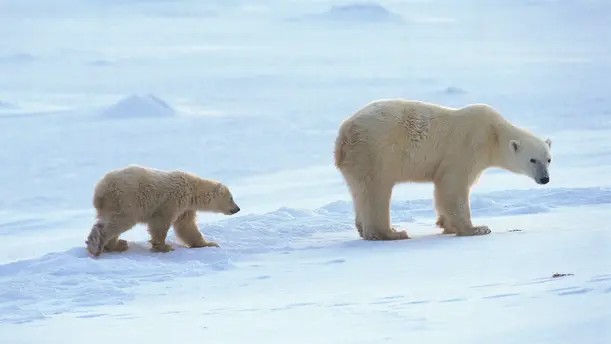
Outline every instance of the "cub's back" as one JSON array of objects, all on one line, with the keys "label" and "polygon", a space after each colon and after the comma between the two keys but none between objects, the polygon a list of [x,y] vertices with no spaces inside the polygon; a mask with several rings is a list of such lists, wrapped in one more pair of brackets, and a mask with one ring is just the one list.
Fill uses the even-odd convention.
[{"label": "cub's back", "polygon": [[169,194],[174,184],[178,183],[182,180],[180,172],[174,171],[169,172],[157,169],[141,167],[136,165],[131,165],[125,168],[119,169],[106,173],[103,178],[99,181],[95,188],[93,202],[95,207],[99,209],[116,210],[130,210],[135,211],[135,208],[149,208],[164,202]]}]

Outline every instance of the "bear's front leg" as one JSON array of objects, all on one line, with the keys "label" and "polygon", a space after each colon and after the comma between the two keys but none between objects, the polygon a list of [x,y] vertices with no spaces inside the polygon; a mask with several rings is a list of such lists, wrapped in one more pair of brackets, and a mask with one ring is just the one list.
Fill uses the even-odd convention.
[{"label": "bear's front leg", "polygon": [[371,182],[367,185],[365,191],[357,195],[358,198],[357,203],[360,207],[359,212],[362,223],[362,231],[359,230],[364,240],[397,240],[410,239],[406,231],[398,231],[391,226],[390,219],[390,202],[392,191],[392,184],[378,183]]},{"label": "bear's front leg", "polygon": [[486,226],[472,226],[469,199],[469,184],[465,182],[461,182],[455,179],[445,178],[440,181],[435,183],[435,202],[437,210],[439,214],[437,222],[437,225],[443,228],[443,234],[455,234],[458,236],[469,236],[490,234],[491,230]]},{"label": "bear's front leg", "polygon": [[191,248],[214,247],[220,247],[216,242],[207,241],[197,227],[196,216],[196,212],[193,210],[188,210],[179,216],[173,224],[174,230],[178,238],[186,245]]},{"label": "bear's front leg", "polygon": [[442,229],[442,234],[446,235],[449,234],[456,234],[456,230],[451,226],[449,221],[446,215],[443,215],[447,212],[444,208],[444,205],[442,201],[445,197],[442,193],[444,189],[438,184],[436,184],[434,190],[434,198],[435,208],[437,215],[436,226]]},{"label": "bear's front leg", "polygon": [[171,222],[164,216],[160,214],[155,214],[152,218],[148,223],[148,230],[151,237],[150,241],[151,245],[151,251],[156,252],[160,252],[164,253],[169,252],[174,250],[173,246],[166,244],[167,234],[171,226]]}]

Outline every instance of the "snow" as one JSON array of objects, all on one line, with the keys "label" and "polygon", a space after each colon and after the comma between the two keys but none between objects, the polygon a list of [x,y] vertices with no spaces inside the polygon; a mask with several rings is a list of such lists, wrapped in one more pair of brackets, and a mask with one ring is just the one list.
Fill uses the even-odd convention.
[{"label": "snow", "polygon": [[365,24],[363,23],[396,23],[403,22],[403,19],[395,13],[393,13],[379,4],[373,3],[351,3],[343,5],[332,5],[328,10],[323,13],[314,14],[304,17],[307,19],[318,21],[322,21],[348,23],[348,22]]},{"label": "snow", "polygon": [[163,117],[170,117],[175,115],[175,111],[169,104],[152,94],[147,94],[145,95],[133,95],[123,98],[115,104],[101,110],[99,115],[103,118],[114,119],[131,118],[135,117],[140,118]]},{"label": "snow", "polygon": [[[0,342],[5,343],[209,342],[214,343],[550,343],[609,343],[611,339],[611,236],[606,220],[611,207],[611,102],[609,6],[608,1],[400,1],[356,2],[334,1],[121,1],[31,0],[2,3],[0,13],[0,163]],[[491,235],[466,238],[444,235],[435,226],[431,184],[398,185],[393,192],[392,224],[406,230],[413,239],[393,242],[367,242],[357,238],[348,190],[332,162],[333,143],[340,121],[372,99],[400,97],[457,106],[475,102],[490,103],[512,121],[553,140],[551,182],[543,187],[526,178],[495,169],[487,171],[472,191],[473,222],[491,227]],[[176,250],[166,254],[150,253],[144,225],[124,234],[130,245],[128,252],[89,257],[83,244],[95,217],[91,202],[93,185],[106,171],[130,164],[184,170],[228,183],[242,211],[234,216],[199,214],[199,226],[206,237],[221,244],[219,248],[185,249],[170,231],[169,239]]]}]

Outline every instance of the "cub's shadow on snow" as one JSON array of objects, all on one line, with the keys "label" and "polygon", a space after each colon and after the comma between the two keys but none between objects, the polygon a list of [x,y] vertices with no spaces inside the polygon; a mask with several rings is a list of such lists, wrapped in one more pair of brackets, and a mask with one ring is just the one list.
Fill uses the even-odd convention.
[{"label": "cub's shadow on snow", "polygon": [[76,247],[64,252],[64,254],[81,259],[91,259],[97,261],[105,260],[114,261],[121,264],[127,261],[136,263],[140,262],[151,263],[178,263],[183,264],[192,262],[206,263],[211,268],[215,270],[225,270],[232,265],[226,263],[229,256],[220,248],[211,247],[199,248],[188,248],[176,242],[167,242],[173,246],[174,250],[166,253],[150,251],[150,243],[143,241],[128,241],[129,247],[127,251],[121,252],[103,252],[100,256],[96,257],[91,256],[85,247]]},{"label": "cub's shadow on snow", "polygon": [[[74,312],[79,313],[80,309],[96,306],[106,306],[119,305],[133,300],[138,288],[147,284],[171,281],[178,278],[198,277],[224,271],[233,268],[229,254],[216,248],[189,249],[177,246],[175,251],[167,253],[151,253],[146,242],[131,242],[128,251],[121,253],[105,253],[97,259],[90,257],[85,247],[75,247],[63,252],[49,253],[37,258],[0,265],[0,323],[24,323],[66,312]],[[45,309],[46,314],[41,314],[39,309]]]}]

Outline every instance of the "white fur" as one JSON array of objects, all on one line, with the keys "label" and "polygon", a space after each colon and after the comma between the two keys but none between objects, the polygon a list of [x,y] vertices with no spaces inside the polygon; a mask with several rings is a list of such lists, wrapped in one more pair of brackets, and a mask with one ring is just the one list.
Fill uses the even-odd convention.
[{"label": "white fur", "polygon": [[527,176],[542,184],[549,181],[549,165],[551,157],[551,140],[542,140],[526,130],[510,123],[491,107],[484,104],[475,104],[456,109],[423,102],[398,99],[372,101],[341,123],[335,146],[335,163],[349,186],[354,203],[356,215],[355,224],[361,236],[369,240],[391,240],[409,238],[405,231],[395,231],[390,225],[390,198],[394,185],[405,182],[433,182],[435,187],[435,204],[438,215],[437,224],[447,233],[462,235],[489,234],[490,230],[485,226],[472,226],[469,199],[471,186],[476,182],[483,171],[490,167],[497,167]]}]

